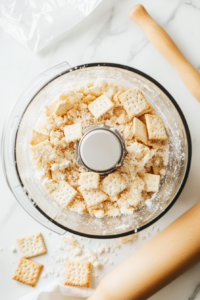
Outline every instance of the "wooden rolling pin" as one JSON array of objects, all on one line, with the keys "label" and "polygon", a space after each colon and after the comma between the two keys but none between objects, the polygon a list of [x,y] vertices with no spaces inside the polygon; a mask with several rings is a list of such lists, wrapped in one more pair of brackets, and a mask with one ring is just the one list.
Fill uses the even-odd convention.
[{"label": "wooden rolling pin", "polygon": [[184,83],[193,96],[200,102],[200,74],[189,62],[184,56],[181,52],[167,33],[163,29],[163,28],[154,21],[142,5],[138,4],[131,8],[129,15],[130,19],[137,23],[143,30],[150,41],[159,52],[163,56],[167,59],[169,63],[173,66],[178,73]]},{"label": "wooden rolling pin", "polygon": [[195,264],[200,261],[200,202],[199,202],[175,221],[129,258],[103,279],[89,300],[142,300],[147,299],[171,282]]}]

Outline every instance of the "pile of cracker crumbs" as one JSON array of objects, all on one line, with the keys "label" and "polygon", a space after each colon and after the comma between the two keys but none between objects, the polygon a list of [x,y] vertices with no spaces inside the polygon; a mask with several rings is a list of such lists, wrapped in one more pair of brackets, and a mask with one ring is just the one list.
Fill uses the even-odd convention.
[{"label": "pile of cracker crumbs", "polygon": [[[156,111],[146,100],[144,96],[139,90],[121,86],[101,80],[96,80],[98,81],[86,83],[82,85],[68,87],[59,94],[44,110],[37,123],[30,142],[31,153],[36,170],[36,176],[44,188],[55,201],[60,205],[65,208],[81,214],[85,213],[100,218],[106,216],[116,217],[122,214],[131,214],[148,199],[150,199],[154,193],[158,191],[160,179],[165,175],[165,168],[168,163],[168,146],[165,129],[163,124],[161,118],[156,115]],[[86,173],[77,163],[75,152],[75,144],[81,137],[79,132],[94,124],[100,124],[111,125],[119,131],[125,140],[126,148],[128,152],[121,166],[112,174],[100,178],[98,188],[89,190],[80,184],[80,174]],[[104,101],[109,109],[99,115],[95,105],[97,98],[99,102]],[[122,187],[115,190],[109,193],[109,183],[119,180],[123,182]],[[154,132],[156,127],[151,128],[153,123],[157,126],[164,138],[153,139],[149,139],[150,133],[153,137],[158,132]],[[134,115],[129,102],[132,98],[136,100],[136,109],[140,109],[140,113]],[[70,139],[71,129],[73,131],[72,125],[76,127],[77,140]],[[89,202],[87,197],[88,193],[98,201]],[[98,116],[93,116],[96,112]]]}]

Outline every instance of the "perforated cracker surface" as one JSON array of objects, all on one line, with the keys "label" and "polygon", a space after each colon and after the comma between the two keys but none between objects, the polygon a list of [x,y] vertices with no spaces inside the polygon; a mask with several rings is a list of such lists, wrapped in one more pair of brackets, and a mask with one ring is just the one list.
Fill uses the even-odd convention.
[{"label": "perforated cracker surface", "polygon": [[159,175],[149,174],[148,173],[143,176],[143,179],[145,183],[145,190],[148,192],[157,192],[159,189],[160,177]]},{"label": "perforated cracker surface", "polygon": [[142,115],[145,111],[149,109],[150,107],[149,103],[147,102],[142,92],[137,89],[129,89],[118,97],[125,109],[130,118],[134,118],[133,117]]},{"label": "perforated cracker surface", "polygon": [[91,263],[86,261],[66,261],[65,270],[65,280],[64,284],[66,285],[75,286],[85,287],[89,287],[90,279],[90,275]]},{"label": "perforated cracker surface", "polygon": [[92,207],[97,205],[108,199],[108,196],[104,193],[101,191],[97,189],[98,190],[85,190],[80,187],[79,190],[79,191],[82,195],[86,203],[87,207]]},{"label": "perforated cracker surface", "polygon": [[86,189],[97,189],[99,186],[100,179],[100,175],[98,173],[90,172],[84,172],[86,173],[81,173],[80,176],[80,182],[81,188]]},{"label": "perforated cracker surface", "polygon": [[20,253],[22,257],[29,258],[43,254],[47,253],[46,252],[46,249],[43,238],[41,233],[35,233],[33,234],[27,235],[23,237],[19,238],[16,239],[19,249]]},{"label": "perforated cracker surface", "polygon": [[159,116],[155,115],[146,114],[145,116],[146,120],[147,128],[148,132],[148,136],[150,140],[161,140],[159,141],[167,140],[168,137],[167,136],[164,125],[162,120]]},{"label": "perforated cracker surface", "polygon": [[114,107],[114,105],[110,98],[105,95],[103,95],[99,97],[94,101],[88,105],[88,108],[90,111],[95,117],[97,119],[103,115],[109,110]]},{"label": "perforated cracker surface", "polygon": [[59,182],[59,185],[57,189],[51,193],[53,199],[61,206],[65,208],[66,207],[67,207],[74,198],[77,193],[77,191],[70,185],[65,181],[63,180]]},{"label": "perforated cracker surface", "polygon": [[13,279],[34,287],[36,284],[43,267],[44,266],[36,262],[29,260],[25,258],[21,257],[20,259],[17,267],[12,278]]},{"label": "perforated cracker surface", "polygon": [[116,171],[115,172],[110,174],[103,179],[101,183],[101,189],[107,194],[111,196],[117,195],[118,194],[123,191],[126,187],[126,184],[122,177],[119,173],[120,172]]}]

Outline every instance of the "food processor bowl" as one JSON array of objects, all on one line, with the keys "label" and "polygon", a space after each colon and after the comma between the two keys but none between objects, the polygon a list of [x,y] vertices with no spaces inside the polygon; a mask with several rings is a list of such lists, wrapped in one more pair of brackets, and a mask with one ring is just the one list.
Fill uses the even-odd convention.
[{"label": "food processor bowl", "polygon": [[[140,71],[127,66],[110,63],[92,63],[70,68],[66,62],[61,64],[43,73],[33,81],[18,100],[12,109],[6,121],[2,137],[2,159],[5,176],[8,184],[11,190],[18,201],[29,214],[39,222],[48,228],[58,233],[63,234],[67,231],[83,236],[95,238],[114,238],[131,234],[142,230],[151,225],[164,215],[172,206],[178,198],[186,182],[190,168],[191,156],[191,139],[187,123],[181,110],[176,102],[170,94],[156,81],[149,76]],[[160,184],[159,192],[156,193],[131,215],[123,215],[116,217],[106,217],[99,219],[90,215],[77,213],[60,207],[48,194],[41,185],[35,175],[35,170],[31,159],[29,145],[32,130],[35,126],[44,106],[52,102],[57,95],[62,90],[68,86],[96,80],[101,78],[109,82],[116,83],[127,87],[136,88],[142,91],[148,102],[155,108],[157,113],[162,119],[165,125],[169,140],[169,153],[168,164],[166,168],[166,173]]]}]

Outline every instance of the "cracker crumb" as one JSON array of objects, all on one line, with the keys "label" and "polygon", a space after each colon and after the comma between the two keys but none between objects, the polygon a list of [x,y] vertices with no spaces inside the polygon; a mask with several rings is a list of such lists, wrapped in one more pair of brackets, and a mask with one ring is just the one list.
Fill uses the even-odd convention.
[{"label": "cracker crumb", "polygon": [[130,235],[122,237],[119,238],[122,244],[123,243],[124,243],[136,240],[137,238],[137,234],[134,234]]},{"label": "cracker crumb", "polygon": [[94,267],[98,269],[101,269],[102,267],[102,265],[97,261],[96,260],[93,264]]},{"label": "cracker crumb", "polygon": [[12,246],[11,247],[11,251],[14,253],[18,252],[17,251],[16,247]]}]

